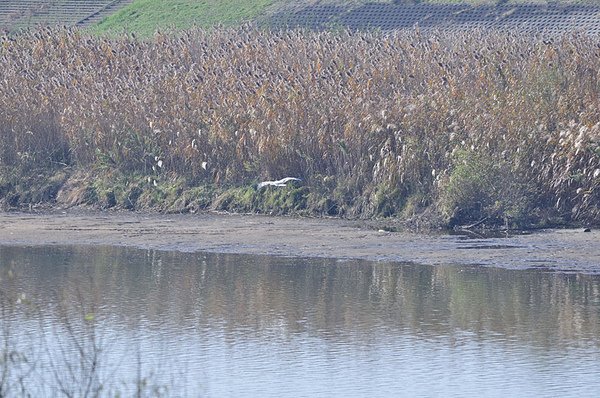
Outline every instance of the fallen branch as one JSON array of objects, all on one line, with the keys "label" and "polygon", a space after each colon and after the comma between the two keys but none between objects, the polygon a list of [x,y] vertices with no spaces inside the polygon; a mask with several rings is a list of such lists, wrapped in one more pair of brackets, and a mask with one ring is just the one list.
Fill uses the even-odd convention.
[{"label": "fallen branch", "polygon": [[464,230],[468,230],[476,227],[484,223],[489,217],[488,218],[487,216],[482,219],[472,224],[468,225],[459,226],[459,229]]}]

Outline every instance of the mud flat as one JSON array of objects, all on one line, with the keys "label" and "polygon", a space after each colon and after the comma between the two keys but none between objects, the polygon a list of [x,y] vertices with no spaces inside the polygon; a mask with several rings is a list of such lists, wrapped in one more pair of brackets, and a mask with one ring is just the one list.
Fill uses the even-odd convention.
[{"label": "mud flat", "polygon": [[194,215],[164,215],[132,213],[83,212],[78,210],[38,213],[0,213],[0,245],[116,245],[150,249],[192,252],[198,251],[307,257],[321,257],[403,262],[432,265],[441,264],[472,265],[518,269],[542,269],[561,272],[600,273],[600,231],[585,232],[581,229],[545,230],[503,237],[485,238],[477,235],[437,234],[421,234],[401,232],[386,232],[369,228],[359,222],[336,219],[316,219],[206,213]]}]

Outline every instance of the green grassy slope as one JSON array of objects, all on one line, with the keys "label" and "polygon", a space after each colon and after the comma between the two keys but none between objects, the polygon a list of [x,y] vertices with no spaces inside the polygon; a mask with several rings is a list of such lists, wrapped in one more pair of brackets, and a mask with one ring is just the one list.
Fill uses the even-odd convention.
[{"label": "green grassy slope", "polygon": [[[226,26],[235,26],[246,21],[259,20],[277,12],[292,12],[304,6],[315,5],[338,5],[358,7],[367,3],[393,3],[394,0],[224,0],[135,0],[134,2],[108,17],[92,28],[94,32],[101,33],[116,34],[124,32],[132,32],[142,36],[149,36],[157,30],[184,29],[192,26],[209,27],[219,24]],[[467,3],[475,5],[502,3],[502,0],[405,0],[406,3]],[[564,4],[598,4],[600,0],[554,0],[553,3]],[[516,4],[528,3],[535,4],[551,3],[550,0],[505,0],[509,3]]]},{"label": "green grassy slope", "polygon": [[227,26],[234,25],[244,21],[252,20],[265,10],[275,0],[171,0],[167,1],[161,0],[137,0],[100,22],[93,30],[99,33],[116,33],[124,31],[145,35],[151,34],[158,29],[178,29],[187,28],[195,25],[203,27],[213,26],[218,23]]}]

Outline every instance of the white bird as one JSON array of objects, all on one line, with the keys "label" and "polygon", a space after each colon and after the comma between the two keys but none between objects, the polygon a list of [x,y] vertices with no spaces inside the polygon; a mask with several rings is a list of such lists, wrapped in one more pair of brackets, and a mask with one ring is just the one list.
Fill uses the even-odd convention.
[{"label": "white bird", "polygon": [[260,189],[266,186],[271,186],[282,187],[286,186],[287,183],[291,181],[302,181],[301,179],[292,177],[287,177],[280,180],[274,181],[265,181],[261,182],[258,184],[257,189]]}]

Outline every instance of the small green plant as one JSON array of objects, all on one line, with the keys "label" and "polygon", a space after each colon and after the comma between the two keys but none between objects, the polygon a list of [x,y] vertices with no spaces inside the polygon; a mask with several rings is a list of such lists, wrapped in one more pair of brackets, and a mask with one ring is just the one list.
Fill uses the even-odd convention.
[{"label": "small green plant", "polygon": [[391,187],[386,185],[382,185],[377,188],[373,198],[374,208],[374,212],[375,216],[388,217],[396,215],[401,211],[405,204],[406,198],[402,191],[399,187]]},{"label": "small green plant", "polygon": [[441,211],[451,227],[461,223],[466,225],[485,221],[488,225],[501,223],[507,226],[522,226],[527,223],[532,215],[532,201],[535,190],[529,188],[520,179],[518,172],[503,160],[486,153],[479,153],[472,151],[457,151],[453,166],[446,182],[442,185],[439,202]]},{"label": "small green plant", "polygon": [[497,165],[487,156],[468,151],[461,151],[455,155],[454,167],[451,171],[447,182],[443,187],[440,196],[440,204],[442,213],[447,217],[450,225],[454,225],[458,222],[470,222],[477,221],[490,216],[489,211],[498,197],[498,189],[497,185],[499,178]]}]

